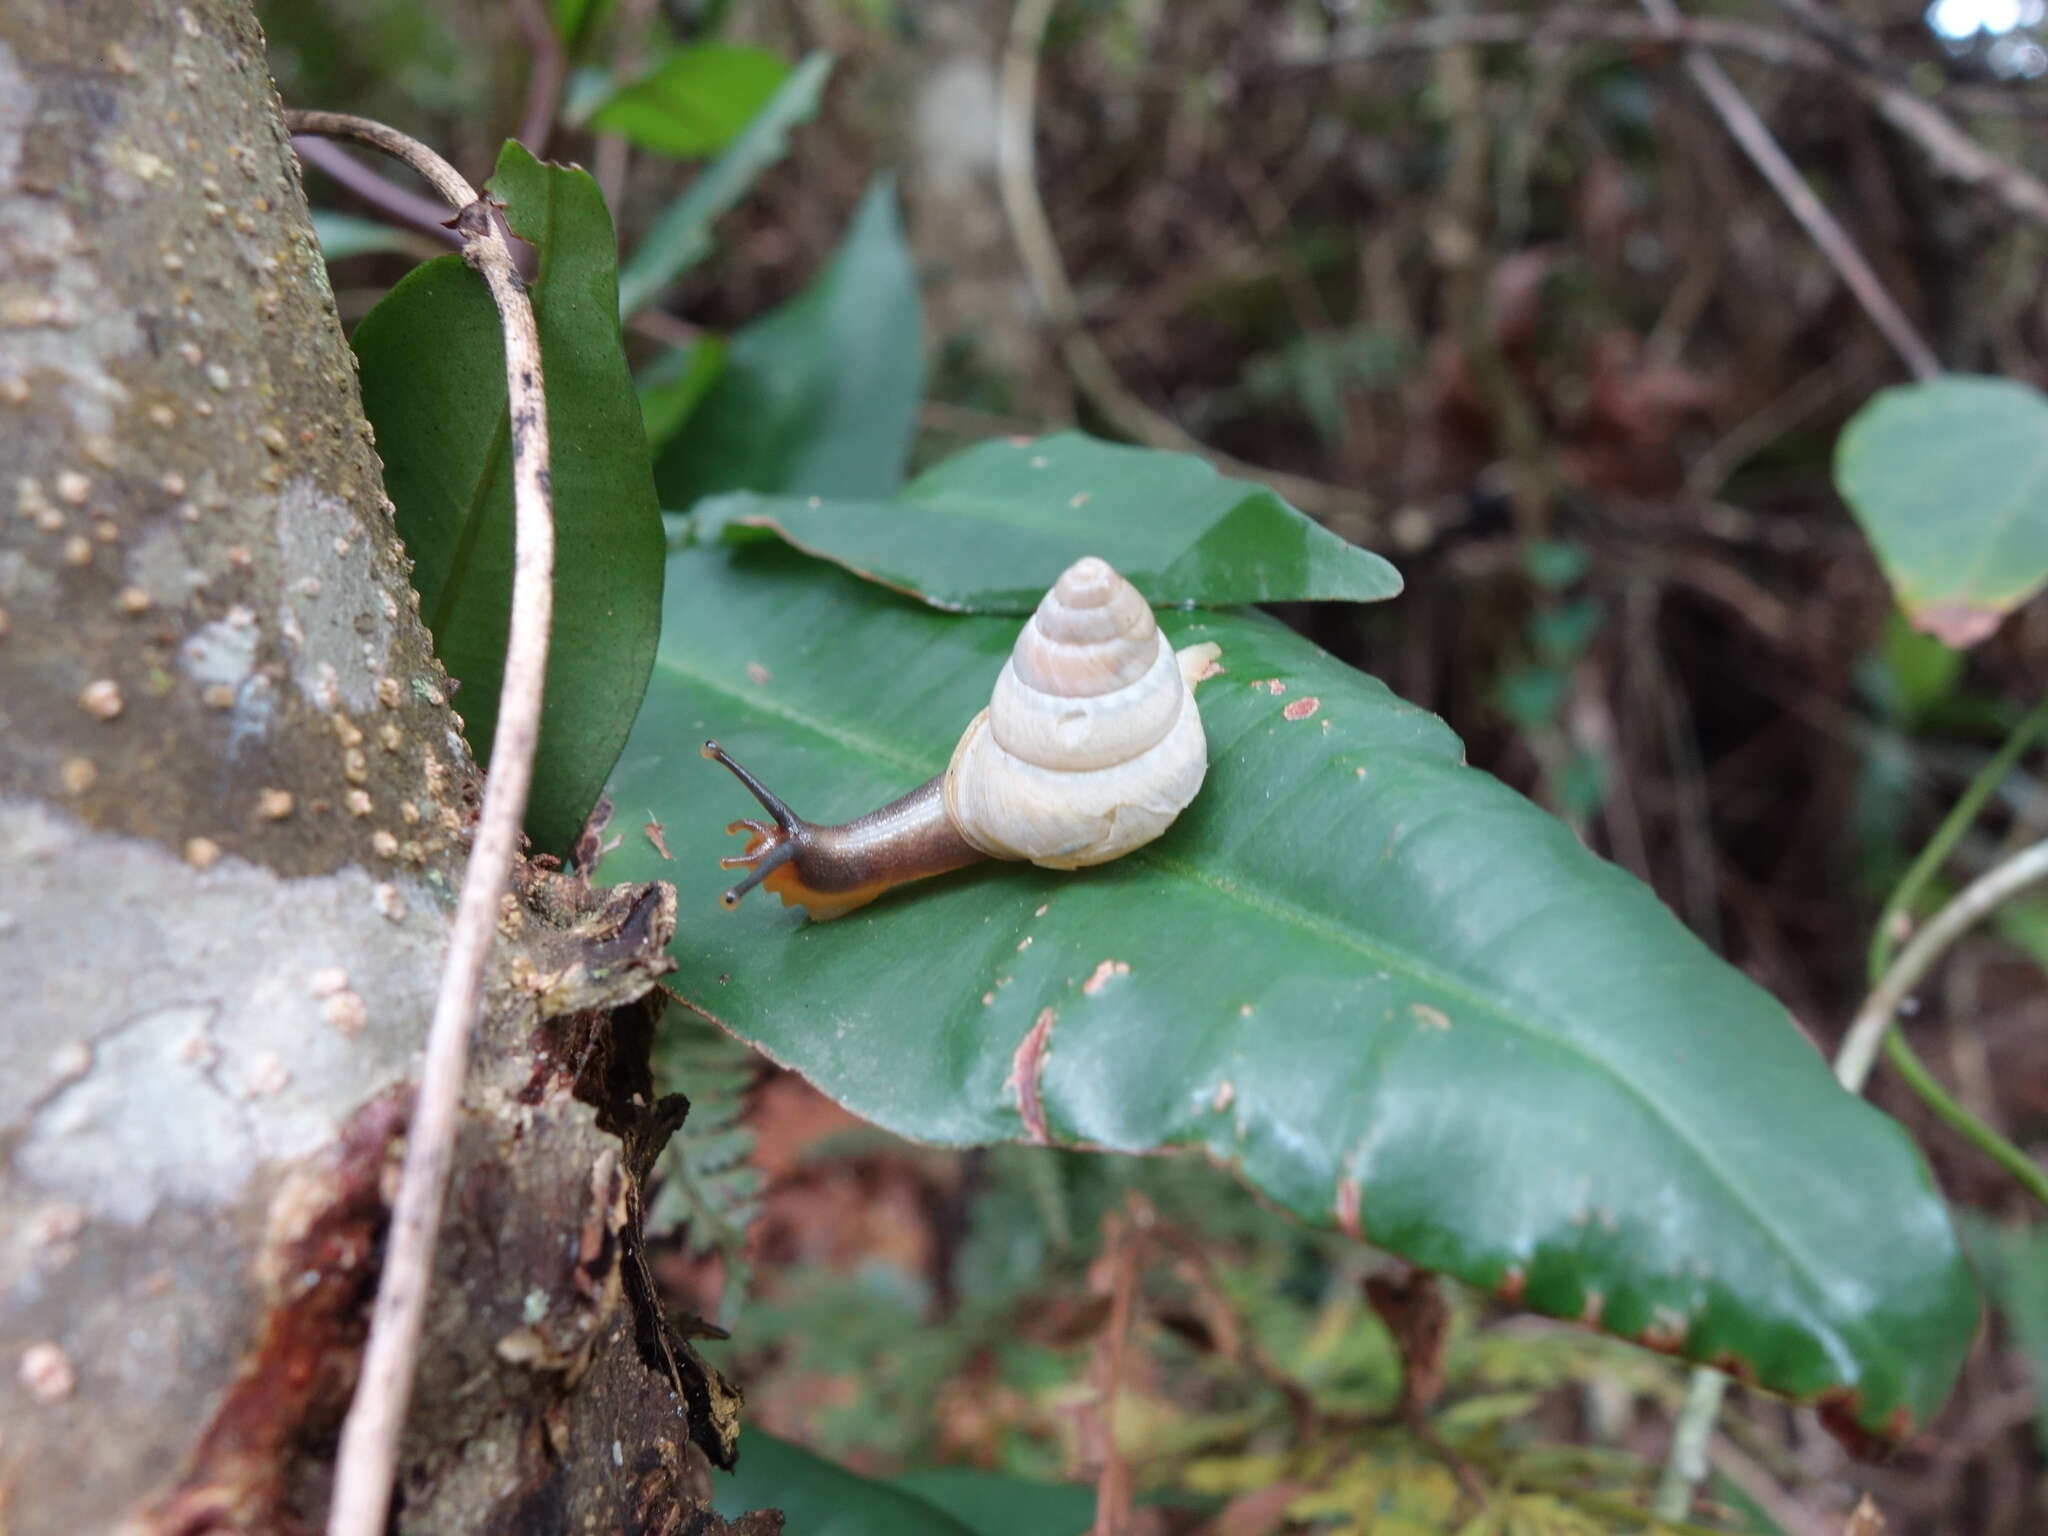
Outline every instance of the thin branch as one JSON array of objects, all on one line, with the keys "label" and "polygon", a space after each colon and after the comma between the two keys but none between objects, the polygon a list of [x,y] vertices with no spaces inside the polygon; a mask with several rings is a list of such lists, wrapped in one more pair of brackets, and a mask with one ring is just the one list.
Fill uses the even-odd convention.
[{"label": "thin branch", "polygon": [[1880,1044],[1902,1001],[1960,936],[2009,899],[2048,876],[2048,839],[2031,845],[1986,872],[1950,901],[1904,946],[1853,1021],[1836,1060],[1836,1074],[1844,1086],[1859,1092],[1871,1069]]},{"label": "thin branch", "polygon": [[1668,1456],[1652,1500],[1651,1513],[1662,1522],[1683,1519],[1690,1511],[1694,1488],[1705,1479],[1708,1469],[1708,1451],[1726,1387],[1726,1376],[1710,1368],[1698,1367],[1690,1375],[1686,1397],[1675,1424]]},{"label": "thin branch", "polygon": [[449,227],[446,207],[390,180],[365,165],[339,145],[314,135],[297,135],[292,146],[304,162],[311,165],[394,222],[452,246],[460,246],[462,237]]},{"label": "thin branch", "polygon": [[566,70],[566,55],[542,0],[512,0],[516,18],[534,59],[519,131],[519,140],[537,159],[545,156],[547,143],[559,109]]},{"label": "thin branch", "polygon": [[330,1515],[330,1536],[379,1536],[385,1529],[398,1451],[413,1379],[467,1064],[468,1038],[478,1012],[484,972],[520,834],[538,736],[551,619],[554,540],[549,482],[549,434],[537,328],[501,216],[439,154],[386,126],[346,114],[288,110],[285,121],[291,132],[351,139],[396,157],[420,173],[457,211],[465,258],[484,278],[503,322],[515,504],[515,553],[511,614],[490,773],[458,903],[425,1050],[425,1059],[359,1381],[341,1436]]},{"label": "thin branch", "polygon": [[[1813,193],[1760,118],[1715,59],[1698,47],[1687,47],[1684,57],[1686,70],[1734,137],[1834,268],[1917,379],[1930,379],[1943,372],[1938,359],[1891,297],[1850,236]],[[1645,11],[1659,24],[1674,28],[1683,22],[1673,0],[1640,0]]]},{"label": "thin branch", "polygon": [[[1653,8],[1648,19],[1597,12],[1453,14],[1378,23],[1343,35],[1326,49],[1285,54],[1278,62],[1290,68],[1330,65],[1406,53],[1439,51],[1471,46],[1529,45],[1565,41],[1711,49],[1745,54],[1772,66],[1835,74],[1866,100],[1877,113],[1924,152],[1937,173],[1995,196],[2012,214],[2048,228],[2048,185],[2022,168],[1992,153],[1892,70],[1863,43],[1826,30],[1833,22],[1806,0],[1776,0],[1814,33],[1815,40],[1727,18],[1664,16]],[[1975,94],[1962,106],[2013,111],[2026,105],[2002,94],[1984,100]]]},{"label": "thin branch", "polygon": [[1201,456],[1223,473],[1264,482],[1294,504],[1355,538],[1379,526],[1374,500],[1356,490],[1245,463],[1205,445],[1133,394],[1121,381],[1106,354],[1087,329],[1035,185],[1034,123],[1040,48],[1055,0],[1017,0],[1002,58],[999,95],[998,178],[1002,201],[1020,257],[1040,304],[1054,326],[1061,355],[1077,386],[1114,429],[1139,444]]},{"label": "thin branch", "polygon": [[[1897,76],[1815,34],[1810,39],[1751,23],[1722,17],[1684,17],[1673,30],[1651,20],[1597,10],[1557,10],[1530,12],[1478,12],[1380,20],[1346,29],[1324,44],[1287,47],[1264,63],[1264,67],[1291,70],[1317,68],[1466,46],[1530,46],[1559,42],[1604,43],[1629,47],[1697,46],[1746,55],[1776,67],[1851,74],[1869,71],[1887,78]],[[2034,116],[2045,110],[2040,104],[2012,90],[1946,82],[1940,94],[1959,110],[1991,114]],[[1782,9],[1795,10],[1786,0],[1778,0]]]},{"label": "thin branch", "polygon": [[1532,13],[1453,13],[1375,22],[1341,33],[1324,48],[1283,52],[1275,62],[1287,68],[1317,67],[1410,53],[1428,53],[1460,48],[1579,41],[1655,47],[1706,46],[1747,53],[1780,66],[1830,71],[1836,64],[1826,50],[1794,34],[1723,18],[1685,18],[1672,29],[1651,19],[1594,11],[1555,11]]}]

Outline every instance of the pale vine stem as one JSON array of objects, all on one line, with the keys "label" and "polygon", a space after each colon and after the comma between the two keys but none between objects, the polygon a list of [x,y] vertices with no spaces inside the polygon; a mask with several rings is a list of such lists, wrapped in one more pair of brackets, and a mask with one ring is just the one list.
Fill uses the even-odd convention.
[{"label": "pale vine stem", "polygon": [[[1848,233],[1820,201],[1719,62],[1699,46],[1687,46],[1683,55],[1685,68],[1733,137],[1836,271],[1916,379],[1933,379],[1943,371],[1938,358],[1893,299]],[[1642,8],[1659,26],[1678,27],[1684,19],[1672,0],[1641,0]]]},{"label": "pale vine stem", "polygon": [[1034,128],[1039,64],[1043,36],[1056,0],[1017,0],[1002,57],[999,86],[998,179],[1001,199],[1019,256],[1040,304],[1054,328],[1060,354],[1077,387],[1116,430],[1143,445],[1200,456],[1224,474],[1261,481],[1304,510],[1354,538],[1374,529],[1380,511],[1372,498],[1357,490],[1246,463],[1208,446],[1130,392],[1087,327],[1036,187]]},{"label": "pale vine stem", "polygon": [[[1892,930],[2023,752],[2048,724],[2048,704],[2025,719],[1958,801],[1884,907],[1870,957],[1875,984],[1848,1029],[1833,1065],[1838,1082],[1854,1094],[1863,1090],[1881,1044],[1896,1046],[1891,1058],[1913,1088],[1949,1122],[2044,1203],[2048,1203],[2048,1180],[2024,1153],[1951,1102],[1918,1061],[1894,1026],[1897,1012],[1907,997],[1958,938],[2027,888],[2048,878],[2048,839],[2033,844],[1987,871],[1948,903],[1892,958]],[[1693,1371],[1686,1400],[1674,1428],[1672,1447],[1651,1508],[1659,1518],[1682,1516],[1705,1469],[1705,1451],[1725,1393],[1726,1376],[1701,1366]]]},{"label": "pale vine stem", "polygon": [[502,320],[510,416],[515,515],[515,563],[504,675],[484,797],[458,902],[429,1032],[360,1378],[341,1434],[328,1528],[331,1536],[379,1536],[385,1529],[397,1459],[421,1339],[436,1240],[448,1182],[468,1050],[501,903],[518,845],[538,736],[551,619],[554,552],[547,417],[537,328],[501,215],[435,151],[377,122],[345,114],[289,109],[284,118],[291,133],[350,139],[393,156],[419,173],[455,210],[465,259],[483,276]]}]

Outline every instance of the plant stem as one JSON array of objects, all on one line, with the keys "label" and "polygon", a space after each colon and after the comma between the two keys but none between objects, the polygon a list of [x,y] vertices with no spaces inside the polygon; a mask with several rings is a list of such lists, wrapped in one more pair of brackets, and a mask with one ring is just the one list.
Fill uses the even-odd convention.
[{"label": "plant stem", "polygon": [[1975,822],[1989,798],[2003,782],[2029,746],[2048,728],[2048,700],[2043,701],[2015,727],[2003,745],[1976,775],[1899,882],[1882,909],[1868,949],[1867,983],[1874,988],[1883,978],[1901,936],[1899,928],[1961,838]]},{"label": "plant stem", "polygon": [[2048,839],[2030,845],[1975,880],[1936,914],[1904,947],[1856,1016],[1836,1058],[1836,1075],[1847,1089],[1860,1091],[1873,1064],[1884,1032],[1891,1027],[1899,1004],[1961,935],[2013,896],[2048,877]]},{"label": "plant stem", "polygon": [[[1821,203],[1755,111],[1716,59],[1698,47],[1685,49],[1685,68],[1734,138],[1833,267],[1916,379],[1932,379],[1943,371],[1937,357],[1894,300],[1846,230]],[[1645,11],[1657,22],[1674,27],[1683,20],[1673,0],[1640,0]]]},{"label": "plant stem", "polygon": [[381,124],[342,113],[286,111],[290,132],[351,139],[396,157],[420,173],[457,210],[464,257],[484,278],[501,317],[511,426],[515,509],[515,552],[511,615],[491,765],[442,973],[358,1385],[340,1439],[328,1528],[331,1536],[380,1536],[386,1527],[399,1444],[415,1370],[467,1065],[468,1040],[481,1000],[483,972],[495,935],[500,903],[518,846],[538,737],[551,618],[554,539],[549,481],[549,434],[537,328],[500,213],[435,151]]}]

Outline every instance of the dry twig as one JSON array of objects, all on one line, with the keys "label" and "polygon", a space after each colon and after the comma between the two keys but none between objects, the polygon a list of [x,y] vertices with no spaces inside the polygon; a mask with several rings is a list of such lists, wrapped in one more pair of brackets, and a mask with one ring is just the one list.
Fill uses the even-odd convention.
[{"label": "dry twig", "polygon": [[549,483],[549,437],[537,327],[500,213],[435,151],[379,123],[338,112],[286,111],[290,132],[350,139],[397,158],[422,175],[455,208],[465,259],[482,274],[502,319],[510,415],[515,511],[515,556],[511,615],[491,765],[436,1001],[361,1372],[339,1445],[329,1527],[331,1536],[378,1536],[385,1528],[400,1437],[410,1396],[467,1063],[468,1045],[504,891],[518,844],[538,736],[551,619],[554,540]]},{"label": "dry twig", "polygon": [[1207,446],[1129,391],[1086,326],[1036,188],[1034,122],[1040,48],[1055,0],[1017,0],[1001,64],[998,175],[1001,197],[1017,248],[1040,304],[1055,328],[1061,355],[1076,384],[1113,428],[1137,443],[1201,456],[1223,473],[1262,482],[1349,537],[1360,538],[1377,525],[1375,502],[1360,491],[1245,463]]},{"label": "dry twig", "polygon": [[[1916,378],[1929,379],[1943,372],[1939,360],[1892,298],[1849,235],[1814,194],[1756,112],[1716,60],[1699,47],[1686,48],[1685,68],[1730,132],[1834,268]],[[1672,0],[1641,0],[1644,11],[1661,26],[1678,27],[1683,20]]]},{"label": "dry twig", "polygon": [[532,54],[533,64],[519,130],[519,140],[538,158],[543,157],[560,103],[566,72],[565,50],[542,0],[513,0],[513,8],[522,34]]}]

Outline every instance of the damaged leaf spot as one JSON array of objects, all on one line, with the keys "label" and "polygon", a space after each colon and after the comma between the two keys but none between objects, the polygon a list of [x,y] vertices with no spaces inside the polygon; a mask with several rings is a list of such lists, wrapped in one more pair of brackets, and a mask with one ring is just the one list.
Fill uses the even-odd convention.
[{"label": "damaged leaf spot", "polygon": [[1417,1023],[1425,1027],[1441,1031],[1448,1031],[1451,1027],[1451,1021],[1443,1011],[1431,1005],[1422,1003],[1412,1003],[1408,1009]]},{"label": "damaged leaf spot", "polygon": [[1211,1109],[1217,1113],[1224,1113],[1234,1100],[1235,1092],[1234,1083],[1227,1078],[1218,1083],[1211,1097]]},{"label": "damaged leaf spot", "polygon": [[672,856],[665,843],[665,830],[662,824],[650,814],[650,819],[643,827],[643,832],[662,859],[666,861],[672,861]]},{"label": "damaged leaf spot", "polygon": [[749,680],[757,686],[765,686],[772,682],[773,674],[766,666],[757,661],[750,661],[745,664],[745,673]]},{"label": "damaged leaf spot", "polygon": [[1047,1041],[1056,1017],[1054,1009],[1047,1007],[1041,1011],[1013,1054],[1012,1069],[1004,1088],[1014,1089],[1027,1140],[1036,1145],[1047,1145],[1050,1140],[1040,1094],[1040,1080]]},{"label": "damaged leaf spot", "polygon": [[1278,678],[1270,678],[1261,680],[1253,680],[1249,685],[1254,691],[1263,688],[1271,695],[1276,697],[1284,694],[1288,690],[1285,682]]},{"label": "damaged leaf spot", "polygon": [[1340,1230],[1353,1241],[1363,1241],[1362,1204],[1362,1186],[1357,1178],[1348,1176],[1339,1180],[1336,1189],[1333,1210],[1335,1220]]},{"label": "damaged leaf spot", "polygon": [[1082,985],[1083,994],[1092,996],[1099,992],[1113,978],[1128,975],[1130,970],[1128,963],[1111,959],[1106,959],[1099,963],[1091,975]]},{"label": "damaged leaf spot", "polygon": [[1319,697],[1308,695],[1295,700],[1284,706],[1282,712],[1284,718],[1290,721],[1298,721],[1306,719],[1314,715],[1320,707]]}]

